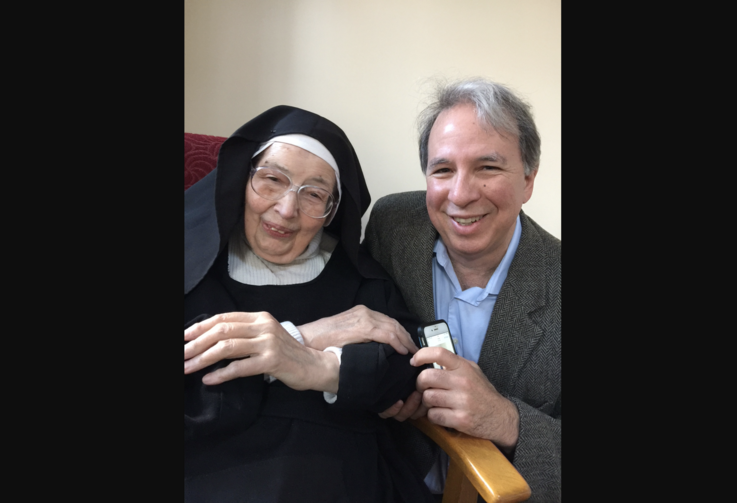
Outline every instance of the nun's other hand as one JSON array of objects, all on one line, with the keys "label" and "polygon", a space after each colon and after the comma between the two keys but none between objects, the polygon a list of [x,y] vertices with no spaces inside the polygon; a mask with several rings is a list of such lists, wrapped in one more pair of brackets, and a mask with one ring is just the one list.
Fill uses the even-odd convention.
[{"label": "nun's other hand", "polygon": [[422,402],[422,394],[415,390],[405,401],[399,400],[393,406],[378,415],[383,419],[392,418],[398,421],[402,422],[409,418],[416,419],[425,415],[426,415],[428,409]]},{"label": "nun's other hand", "polygon": [[251,313],[235,312],[217,315],[194,325],[185,330],[185,341],[190,341],[184,346],[185,374],[190,374],[225,359],[232,360],[228,365],[205,375],[202,381],[208,385],[215,385],[235,378],[263,374],[271,375],[293,389],[300,390],[310,389],[336,393],[338,388],[339,364],[336,355],[308,348],[297,341],[267,312]]},{"label": "nun's other hand", "polygon": [[416,353],[418,349],[407,331],[395,320],[383,314],[359,305],[337,315],[299,326],[298,328],[303,337],[306,346],[318,350],[323,350],[329,346],[342,347],[349,344],[371,342],[377,342],[391,345],[399,354]]}]

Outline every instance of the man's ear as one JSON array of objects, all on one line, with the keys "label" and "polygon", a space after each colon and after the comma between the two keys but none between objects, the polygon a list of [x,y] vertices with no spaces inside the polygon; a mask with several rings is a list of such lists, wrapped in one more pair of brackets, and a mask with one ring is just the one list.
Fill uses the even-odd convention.
[{"label": "man's ear", "polygon": [[525,180],[524,197],[523,204],[529,201],[532,195],[533,191],[535,178],[538,172],[538,167],[536,167],[531,174],[525,176]]}]

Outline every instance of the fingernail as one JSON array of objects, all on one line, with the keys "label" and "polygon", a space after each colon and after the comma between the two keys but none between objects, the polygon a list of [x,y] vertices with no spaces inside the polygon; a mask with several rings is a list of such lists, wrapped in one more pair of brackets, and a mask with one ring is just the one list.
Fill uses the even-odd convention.
[{"label": "fingernail", "polygon": [[410,359],[409,363],[414,366],[414,356]]}]

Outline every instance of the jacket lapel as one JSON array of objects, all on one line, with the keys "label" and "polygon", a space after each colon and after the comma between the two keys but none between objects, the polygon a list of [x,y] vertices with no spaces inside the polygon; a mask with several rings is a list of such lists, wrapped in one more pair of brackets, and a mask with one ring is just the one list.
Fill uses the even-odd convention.
[{"label": "jacket lapel", "polygon": [[426,322],[435,320],[433,293],[432,262],[434,244],[438,234],[431,222],[427,213],[425,202],[425,191],[412,193],[408,211],[402,214],[401,218],[405,219],[405,225],[401,225],[402,235],[392,237],[393,247],[393,255],[391,259],[400,274],[394,274],[408,308],[422,320]]},{"label": "jacket lapel", "polygon": [[545,260],[543,244],[541,238],[524,213],[520,213],[522,232],[519,245],[505,281],[500,291],[481,350],[478,363],[484,373],[501,393],[509,393],[513,391],[518,377],[543,333],[542,329],[535,321],[534,312],[545,306],[546,291]]},{"label": "jacket lapel", "polygon": [[433,275],[432,271],[433,259],[434,254],[433,250],[438,234],[436,230],[427,216],[426,208],[422,208],[425,219],[422,226],[418,228],[417,245],[416,250],[420,251],[416,255],[417,272],[416,285],[424,285],[421,298],[418,303],[418,312],[422,313],[422,318],[427,321],[433,321],[437,319],[434,308],[433,287]]}]

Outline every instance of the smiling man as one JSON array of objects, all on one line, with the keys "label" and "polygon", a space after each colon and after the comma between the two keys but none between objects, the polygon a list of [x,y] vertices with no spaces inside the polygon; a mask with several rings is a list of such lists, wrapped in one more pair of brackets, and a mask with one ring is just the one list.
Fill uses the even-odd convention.
[{"label": "smiling man", "polygon": [[477,78],[442,88],[420,118],[420,159],[428,190],[395,194],[380,199],[375,205],[366,232],[366,244],[371,254],[384,266],[400,288],[410,310],[426,321],[446,319],[456,346],[457,356],[442,348],[423,348],[413,356],[414,366],[437,362],[445,369],[426,368],[418,377],[416,394],[384,413],[399,420],[397,435],[416,458],[416,464],[433,492],[442,493],[448,459],[412,428],[404,429],[401,420],[426,414],[431,421],[493,442],[507,455],[532,488],[531,501],[560,501],[561,384],[560,379],[561,303],[560,240],[547,233],[520,209],[530,199],[539,165],[540,139],[528,106],[504,86]]}]

